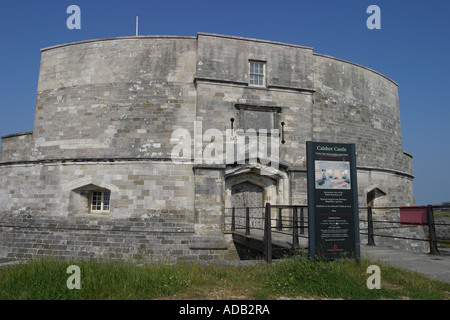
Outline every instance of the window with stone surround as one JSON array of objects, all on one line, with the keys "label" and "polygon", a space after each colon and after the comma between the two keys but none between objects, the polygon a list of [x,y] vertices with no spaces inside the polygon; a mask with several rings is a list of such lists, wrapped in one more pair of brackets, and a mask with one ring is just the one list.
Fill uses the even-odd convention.
[{"label": "window with stone surround", "polygon": [[249,83],[250,85],[259,86],[264,86],[265,84],[265,62],[257,61],[249,61]]},{"label": "window with stone surround", "polygon": [[84,215],[89,215],[99,217],[108,217],[110,213],[114,211],[114,196],[119,190],[119,188],[115,186],[94,178],[88,177],[83,177],[72,181],[63,186],[63,190],[68,191],[70,190],[69,197],[68,210],[71,216]]},{"label": "window with stone surround", "polygon": [[108,213],[110,208],[110,197],[111,193],[108,191],[93,191],[91,192],[90,203],[90,212],[93,213]]}]

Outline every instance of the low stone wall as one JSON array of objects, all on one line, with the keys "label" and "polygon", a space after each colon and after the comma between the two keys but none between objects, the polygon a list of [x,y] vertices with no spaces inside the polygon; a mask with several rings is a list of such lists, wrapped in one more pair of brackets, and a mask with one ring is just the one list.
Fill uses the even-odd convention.
[{"label": "low stone wall", "polygon": [[101,260],[162,261],[172,262],[183,261],[198,261],[230,259],[233,255],[233,250],[198,250],[189,248],[195,235],[193,224],[186,222],[182,214],[164,213],[125,219],[97,219],[78,217],[51,217],[38,213],[23,212],[19,214],[2,215],[0,219],[0,260],[25,260],[43,256],[71,260],[88,259]]}]

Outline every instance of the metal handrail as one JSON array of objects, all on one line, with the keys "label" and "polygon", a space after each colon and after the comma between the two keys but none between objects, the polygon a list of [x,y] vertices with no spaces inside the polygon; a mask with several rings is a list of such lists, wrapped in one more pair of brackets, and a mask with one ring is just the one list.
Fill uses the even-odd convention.
[{"label": "metal handrail", "polygon": [[[282,233],[287,234],[282,230],[292,229],[293,245],[294,247],[299,244],[298,238],[301,237],[298,232],[300,229],[300,234],[304,234],[305,229],[309,229],[305,218],[304,209],[309,207],[306,205],[272,205],[268,202],[265,207],[241,207],[225,208],[225,210],[232,210],[231,231],[238,229],[246,229],[246,235],[250,235],[252,229],[264,230],[264,241],[271,237],[272,232]],[[375,245],[374,236],[409,240],[428,241],[430,245],[430,254],[439,254],[438,243],[449,243],[443,239],[437,240],[435,226],[446,226],[450,225],[446,223],[435,223],[433,209],[438,208],[450,208],[450,206],[432,205],[426,206],[414,206],[427,209],[427,215],[428,239],[423,239],[380,234],[376,234],[375,230],[385,229],[406,228],[416,227],[416,224],[406,224],[402,221],[386,220],[374,220],[372,214],[372,210],[389,209],[389,210],[405,208],[407,206],[387,206],[375,207],[369,206],[363,207],[359,207],[360,210],[367,210],[367,220],[361,219],[358,221],[367,223],[367,228],[360,229],[368,231],[359,233],[367,236],[368,240],[367,245]],[[236,209],[245,209],[245,217],[239,216],[240,219],[245,218],[245,225],[236,223]],[[250,209],[259,209],[264,210],[264,215],[261,211],[261,217],[250,217]],[[250,220],[264,220],[264,225],[261,227],[250,227]],[[374,223],[385,223],[400,224],[400,226],[384,227],[374,227]],[[283,216],[282,211],[286,209],[292,210],[290,217]],[[272,219],[271,215],[272,209],[278,209],[277,217]],[[272,244],[265,243],[265,250],[269,250],[266,247]],[[299,218],[298,213],[299,207],[301,213]],[[271,224],[275,220],[275,227]]]}]

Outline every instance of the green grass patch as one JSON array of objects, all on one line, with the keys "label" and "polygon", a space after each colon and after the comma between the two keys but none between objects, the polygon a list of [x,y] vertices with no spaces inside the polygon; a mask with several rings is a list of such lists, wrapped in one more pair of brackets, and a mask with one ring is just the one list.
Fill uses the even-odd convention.
[{"label": "green grass patch", "polygon": [[450,212],[444,212],[437,210],[433,210],[434,216],[439,217],[450,217]]},{"label": "green grass patch", "polygon": [[[278,297],[283,296],[293,298],[322,299],[340,299],[355,300],[362,299],[366,300],[377,299],[426,299],[441,300],[450,298],[450,284],[434,281],[422,275],[387,266],[365,259],[358,263],[353,260],[325,261],[312,261],[307,258],[288,259],[284,263],[266,266],[253,276],[260,279],[263,283],[261,290],[266,290],[267,297]],[[372,274],[367,272],[367,268],[374,264],[380,266],[381,289],[368,289],[367,280]]]},{"label": "green grass patch", "polygon": [[[265,264],[247,267],[222,267],[213,265],[205,266],[182,264],[173,265],[165,264],[150,264],[140,265],[124,262],[66,261],[42,259],[0,268],[0,300],[109,300],[183,299],[219,300],[290,299],[430,299],[437,300],[450,299],[450,284],[433,281],[422,275],[386,266],[365,259],[358,263],[353,260],[327,261],[312,261],[305,257],[298,257],[271,264]],[[381,269],[381,289],[368,290],[366,282],[370,274],[365,272],[370,264],[377,264]],[[81,289],[68,289],[67,281],[72,274],[66,272],[69,265],[77,265],[80,269]]]}]

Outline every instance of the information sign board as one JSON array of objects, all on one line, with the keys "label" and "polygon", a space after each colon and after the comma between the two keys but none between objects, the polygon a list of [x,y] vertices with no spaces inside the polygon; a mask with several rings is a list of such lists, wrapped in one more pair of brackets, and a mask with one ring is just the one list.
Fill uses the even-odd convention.
[{"label": "information sign board", "polygon": [[360,255],[358,200],[355,144],[307,142],[307,167],[308,189],[308,209],[309,243],[310,256],[316,258],[330,260],[346,257],[359,259]]}]

